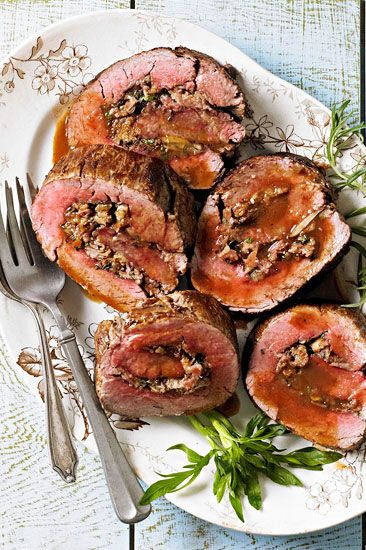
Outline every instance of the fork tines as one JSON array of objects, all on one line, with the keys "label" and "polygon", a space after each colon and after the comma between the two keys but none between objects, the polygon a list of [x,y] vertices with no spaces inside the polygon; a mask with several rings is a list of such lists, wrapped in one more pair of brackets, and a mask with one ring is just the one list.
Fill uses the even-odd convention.
[{"label": "fork tines", "polygon": [[[29,212],[26,201],[25,196],[24,190],[20,183],[18,178],[16,178],[16,185],[19,203],[20,215],[21,230],[23,233],[31,255],[31,257],[34,263],[43,258],[43,254],[34,232]],[[33,193],[37,193],[30,178],[29,174],[27,174],[27,178],[29,191],[32,198],[34,197]]]},{"label": "fork tines", "polygon": [[20,231],[14,208],[13,193],[7,181],[5,183],[5,190],[7,210],[7,227],[8,233],[11,239],[10,245],[12,249],[11,251],[14,259],[18,265],[19,265],[25,262],[29,262],[29,253],[27,254],[26,248],[26,244],[23,239]]},{"label": "fork tines", "polygon": [[[12,259],[15,264],[19,266],[25,262],[34,265],[38,259],[41,259],[42,253],[39,245],[36,239],[26,201],[24,189],[20,183],[19,178],[16,178],[16,192],[18,197],[19,209],[19,224],[16,216],[14,204],[13,191],[10,185],[5,180],[5,192],[7,211],[5,224],[0,214],[0,233],[1,255],[3,262]],[[35,189],[28,174],[28,183],[31,196],[37,191]]]}]

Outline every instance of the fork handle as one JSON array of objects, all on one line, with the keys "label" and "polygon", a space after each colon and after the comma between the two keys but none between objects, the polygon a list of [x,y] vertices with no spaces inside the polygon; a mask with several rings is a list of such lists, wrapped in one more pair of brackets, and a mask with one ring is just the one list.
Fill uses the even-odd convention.
[{"label": "fork handle", "polygon": [[52,467],[61,477],[65,481],[69,483],[75,481],[76,477],[77,456],[61,399],[59,389],[58,389],[48,345],[47,337],[43,321],[38,307],[31,304],[27,303],[28,308],[30,309],[36,321],[39,334],[45,387],[46,421],[47,425],[49,454]]},{"label": "fork handle", "polygon": [[131,524],[141,521],[147,517],[151,510],[150,505],[144,506],[138,504],[144,492],[127,460],[111,426],[98,399],[94,386],[83,361],[73,332],[67,328],[64,319],[57,306],[49,306],[60,329],[61,345],[70,367],[75,381],[81,395],[94,435],[111,499],[117,516],[122,522]]}]

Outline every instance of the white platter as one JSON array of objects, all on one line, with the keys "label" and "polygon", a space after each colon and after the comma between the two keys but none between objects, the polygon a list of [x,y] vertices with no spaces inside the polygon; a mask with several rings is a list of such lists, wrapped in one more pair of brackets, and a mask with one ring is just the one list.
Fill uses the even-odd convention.
[{"label": "white platter", "polygon": [[[202,28],[180,20],[133,10],[114,10],[80,16],[51,26],[25,42],[0,65],[0,181],[14,182],[15,175],[23,179],[28,171],[38,186],[52,165],[52,143],[56,119],[66,103],[76,95],[83,85],[101,70],[116,61],[139,51],[159,46],[185,46],[210,54],[220,62],[232,64],[239,71],[239,79],[252,110],[251,118],[244,120],[251,140],[243,147],[243,157],[268,151],[290,151],[316,159],[321,158],[329,130],[329,110],[302,91],[274,76],[227,42]],[[245,502],[245,524],[239,522],[227,501],[217,504],[211,489],[212,473],[210,469],[186,491],[167,496],[176,505],[203,519],[226,527],[258,534],[297,534],[329,527],[366,511],[363,487],[366,483],[363,450],[347,454],[340,464],[330,465],[322,472],[297,471],[304,483],[304,488],[285,488],[263,480],[264,505],[262,511],[256,511]],[[173,471],[184,464],[180,451],[164,452],[171,445],[182,442],[203,453],[208,446],[183,417],[161,419],[145,419],[149,423],[136,431],[123,430],[117,418],[112,421],[138,475],[149,484],[157,479],[156,471]],[[33,322],[24,308],[0,296],[1,330],[12,356],[19,363],[19,372],[37,394],[42,393],[42,380],[37,339]],[[62,307],[77,335],[84,358],[92,373],[93,367],[93,334],[98,322],[113,315],[113,310],[89,300],[75,284],[69,280],[62,294]],[[75,435],[91,449],[95,449],[94,437],[89,432],[81,401],[72,380],[69,369],[59,349],[56,330],[48,317],[50,344],[57,376]],[[241,384],[238,391],[242,408],[233,421],[242,426],[255,412]],[[354,278],[356,257],[351,251],[338,270],[339,277],[348,280]],[[342,158],[343,167],[355,164],[366,151],[358,142]],[[340,210],[345,211],[361,204],[363,199],[355,193],[344,193],[339,200]],[[290,448],[304,446],[304,441],[289,436],[287,443]]]}]

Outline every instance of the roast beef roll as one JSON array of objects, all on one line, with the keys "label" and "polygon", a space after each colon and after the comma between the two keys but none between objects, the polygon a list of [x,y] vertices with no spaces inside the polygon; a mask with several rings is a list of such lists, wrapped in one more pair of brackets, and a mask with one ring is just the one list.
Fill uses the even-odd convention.
[{"label": "roast beef roll", "polygon": [[152,296],[171,292],[177,286],[180,275],[185,273],[187,265],[186,249],[193,244],[195,221],[193,199],[172,170],[159,160],[146,157],[109,145],[94,145],[73,150],[56,164],[48,175],[33,204],[32,211],[33,225],[44,251],[51,260],[56,260],[66,273],[80,284],[92,295],[121,311]]},{"label": "roast beef roll", "polygon": [[199,220],[197,238],[192,266],[192,283],[196,289],[213,296],[231,309],[251,314],[255,314],[269,310],[293,295],[315,276],[335,265],[347,251],[351,233],[349,227],[336,209],[322,171],[315,165],[303,157],[287,154],[252,157],[241,163],[222,181],[208,198]]},{"label": "roast beef roll", "polygon": [[229,72],[212,58],[200,53],[183,48],[156,48],[117,62],[103,71],[86,87],[72,106],[67,119],[67,136],[70,148],[88,144],[115,144],[142,154],[158,158],[171,164],[174,170],[193,188],[210,188],[224,169],[222,157],[230,156],[244,137],[244,128],[240,123],[245,107],[242,91]]},{"label": "roast beef roll", "polygon": [[245,355],[249,355],[249,364],[246,380],[247,389],[255,404],[274,420],[279,421],[295,433],[322,446],[345,450],[357,447],[364,439],[366,427],[366,382],[363,370],[366,364],[366,321],[359,312],[334,305],[298,305],[264,321],[254,331],[250,339],[250,348]]},{"label": "roast beef roll", "polygon": [[160,300],[152,300],[142,308],[133,310],[113,320],[103,321],[99,326],[95,336],[96,362],[96,388],[101,403],[107,411],[134,418],[143,416],[191,414],[211,409],[224,403],[233,393],[237,384],[239,373],[238,348],[235,330],[231,319],[216,300],[193,291],[174,292]]}]

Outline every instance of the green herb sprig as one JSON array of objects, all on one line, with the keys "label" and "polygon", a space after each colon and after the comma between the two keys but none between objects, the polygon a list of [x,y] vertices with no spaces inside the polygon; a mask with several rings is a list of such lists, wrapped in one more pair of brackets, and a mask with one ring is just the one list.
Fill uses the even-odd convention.
[{"label": "green herb sprig", "polygon": [[289,434],[288,430],[281,424],[271,423],[269,418],[263,413],[256,414],[248,423],[243,433],[240,433],[228,419],[217,411],[201,414],[204,422],[197,416],[189,417],[191,424],[209,442],[211,449],[206,455],[202,455],[182,444],[173,445],[167,450],[180,450],[186,454],[189,462],[184,466],[182,471],[166,474],[159,474],[163,479],[152,484],[143,495],[140,504],[147,504],[165,494],[179,491],[190,485],[213,458],[216,468],[213,484],[213,491],[219,503],[227,492],[229,500],[239,519],[244,522],[242,498],[246,495],[250,504],[257,510],[262,507],[262,495],[260,483],[260,475],[267,477],[277,484],[288,486],[302,486],[302,481],[284,466],[318,471],[323,469],[323,465],[338,461],[343,455],[333,451],[322,451],[312,447],[307,447],[284,454],[285,449],[278,449],[272,442],[273,438]]},{"label": "green herb sprig", "polygon": [[[326,147],[326,156],[333,174],[332,182],[336,189],[340,190],[349,189],[359,191],[366,197],[366,158],[361,158],[351,171],[347,172],[342,171],[338,166],[338,160],[344,150],[355,144],[352,141],[356,138],[363,142],[361,131],[366,128],[365,122],[353,125],[349,121],[356,116],[356,111],[346,112],[349,105],[350,101],[346,100],[338,106],[334,106],[331,110],[331,126],[329,138]],[[366,260],[366,250],[361,244],[356,241],[352,241],[351,246],[356,249],[359,253],[357,272],[357,281],[354,285],[359,293],[360,298],[358,302],[350,304],[344,304],[345,307],[353,308],[356,307],[362,308],[366,301],[366,269],[364,266],[364,260]],[[345,214],[345,219],[350,220],[366,214],[366,207],[361,207],[353,210]],[[366,238],[366,227],[363,225],[350,225],[353,233]]]},{"label": "green herb sprig", "polygon": [[359,243],[355,241],[351,241],[351,246],[356,249],[359,253],[358,257],[357,274],[357,284],[352,283],[356,288],[359,294],[359,301],[354,303],[347,304],[343,304],[343,307],[353,308],[357,307],[362,308],[366,302],[366,269],[364,266],[364,258],[366,258],[366,249]]},{"label": "green herb sprig", "polygon": [[351,100],[347,100],[342,102],[339,106],[333,106],[331,110],[331,125],[329,137],[325,149],[325,154],[333,173],[333,185],[339,190],[347,188],[360,191],[366,195],[366,166],[362,159],[356,164],[352,171],[346,173],[338,168],[338,159],[343,153],[343,151],[353,145],[352,141],[356,138],[362,140],[362,136],[361,131],[366,128],[366,123],[350,124],[350,120],[355,117],[356,111],[346,112]]}]

